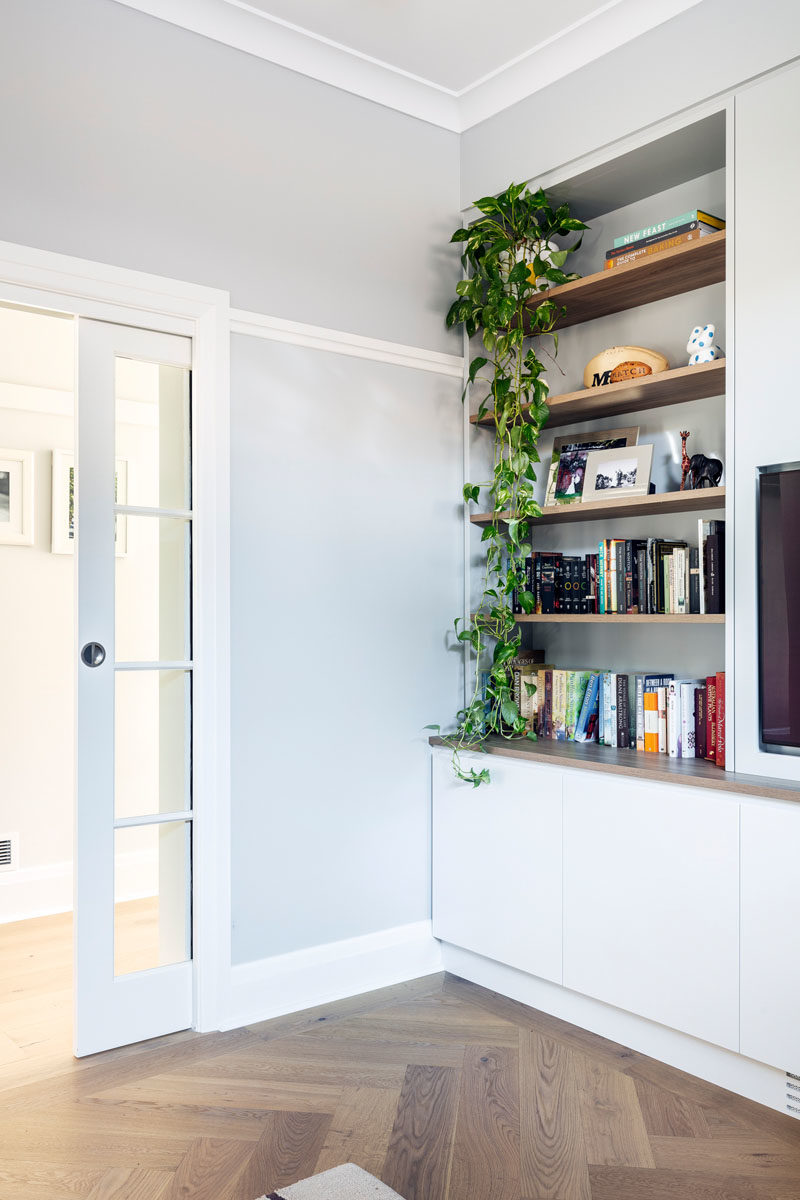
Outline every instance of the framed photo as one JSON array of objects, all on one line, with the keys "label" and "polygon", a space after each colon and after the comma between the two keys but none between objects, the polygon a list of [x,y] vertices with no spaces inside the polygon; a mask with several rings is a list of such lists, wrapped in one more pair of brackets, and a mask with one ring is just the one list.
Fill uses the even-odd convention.
[{"label": "framed photo", "polygon": [[559,436],[554,441],[545,497],[545,506],[580,502],[583,494],[588,454],[593,451],[636,445],[640,427],[628,427],[619,429],[603,430]]},{"label": "framed photo", "polygon": [[[52,455],[52,514],[51,551],[55,554],[74,554],[76,524],[75,497],[75,476],[74,455],[71,451],[53,450]],[[127,460],[117,459],[115,470],[115,502],[124,505],[127,501]],[[127,517],[119,514],[115,519],[115,555],[122,558],[127,552]]]},{"label": "framed photo", "polygon": [[34,455],[32,451],[0,448],[0,545],[32,546],[34,542]]},{"label": "framed photo", "polygon": [[583,501],[604,500],[648,495],[653,452],[652,443],[627,447],[610,448],[589,452],[586,467]]}]

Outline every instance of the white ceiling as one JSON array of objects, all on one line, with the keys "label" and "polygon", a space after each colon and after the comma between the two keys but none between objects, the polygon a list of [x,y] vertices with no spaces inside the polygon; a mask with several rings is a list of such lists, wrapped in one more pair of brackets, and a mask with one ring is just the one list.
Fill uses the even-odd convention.
[{"label": "white ceiling", "polygon": [[700,0],[478,0],[116,0],[121,3],[405,113],[455,131],[462,131],[698,4]]}]

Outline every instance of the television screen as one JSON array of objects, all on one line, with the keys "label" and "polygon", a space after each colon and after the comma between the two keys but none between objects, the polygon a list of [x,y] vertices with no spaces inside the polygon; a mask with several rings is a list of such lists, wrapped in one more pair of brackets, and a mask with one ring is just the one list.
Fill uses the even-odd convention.
[{"label": "television screen", "polygon": [[800,754],[800,463],[762,468],[759,473],[758,570],[759,607],[759,673],[760,745],[766,751]]}]

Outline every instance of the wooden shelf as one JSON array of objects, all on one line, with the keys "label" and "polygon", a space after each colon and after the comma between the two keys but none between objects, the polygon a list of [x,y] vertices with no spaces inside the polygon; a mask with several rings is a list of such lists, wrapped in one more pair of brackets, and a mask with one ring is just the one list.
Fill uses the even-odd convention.
[{"label": "wooden shelf", "polygon": [[[725,359],[692,367],[687,366],[634,380],[552,396],[548,401],[550,412],[547,428],[559,427],[580,421],[663,407],[725,394]],[[472,416],[471,421],[480,427],[493,427],[493,416],[489,414],[482,419]],[[531,406],[525,405],[522,412],[527,412]]]},{"label": "wooden shelf", "polygon": [[[510,741],[497,737],[489,737],[482,745],[487,754],[521,759],[544,765],[582,769],[631,776],[647,781],[672,783],[742,794],[800,802],[800,784],[792,781],[780,782],[767,777],[747,775],[723,770],[707,760],[672,758],[665,755],[610,748],[591,743],[560,742],[547,740],[532,742],[525,739]],[[443,746],[444,742],[439,736],[428,739],[432,746]]]},{"label": "wooden shelf", "polygon": [[520,624],[560,623],[565,624],[577,623],[616,624],[714,624],[725,625],[725,614],[623,614],[619,613],[605,614],[575,614],[549,613],[547,614],[517,614],[513,619]]},{"label": "wooden shelf", "polygon": [[530,305],[532,311],[548,299],[566,306],[566,314],[558,324],[560,329],[724,281],[725,275],[726,233],[722,231],[619,267],[601,271],[571,283],[552,288],[540,294]]},{"label": "wooden shelf", "polygon": [[[678,513],[708,511],[724,508],[726,488],[722,487],[699,489],[695,491],[679,491],[607,501],[589,501],[572,505],[549,506],[542,509],[542,516],[531,519],[531,526],[615,519],[620,517],[655,516]],[[471,515],[470,521],[477,525],[488,525],[496,520],[502,522],[509,520],[513,516],[508,511],[497,514],[479,513]]]}]

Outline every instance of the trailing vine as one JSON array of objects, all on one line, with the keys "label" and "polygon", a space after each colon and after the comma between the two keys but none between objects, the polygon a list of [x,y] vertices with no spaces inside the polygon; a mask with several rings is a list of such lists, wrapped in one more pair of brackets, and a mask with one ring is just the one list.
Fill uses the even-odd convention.
[{"label": "trailing vine", "polygon": [[[534,497],[539,436],[549,414],[544,365],[532,346],[533,339],[550,338],[554,359],[559,343],[554,326],[566,310],[547,298],[531,308],[538,293],[580,277],[562,270],[569,254],[579,247],[581,239],[564,249],[552,240],[589,228],[571,215],[567,203],[553,209],[544,190],[530,191],[525,184],[511,184],[501,195],[482,198],[475,205],[483,215],[469,226],[455,231],[450,242],[464,243],[462,261],[467,277],[457,284],[457,297],[447,313],[447,327],[463,326],[470,338],[481,334],[484,353],[471,359],[468,385],[487,385],[478,409],[479,419],[489,414],[493,417],[494,451],[492,479],[463,485],[464,503],[479,502],[482,492],[496,518],[483,528],[486,557],[480,602],[470,622],[455,619],[455,637],[471,646],[476,667],[471,699],[456,715],[457,727],[442,740],[452,748],[456,776],[476,786],[490,781],[490,772],[463,767],[458,751],[483,749],[484,738],[493,733],[508,739],[537,736],[527,728],[513,693],[513,661],[521,647],[521,632],[512,612],[515,592],[523,612],[533,612],[534,596],[526,586],[525,560],[531,552],[532,523],[542,512]],[[482,670],[489,671],[484,692]]]}]

